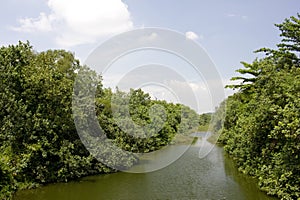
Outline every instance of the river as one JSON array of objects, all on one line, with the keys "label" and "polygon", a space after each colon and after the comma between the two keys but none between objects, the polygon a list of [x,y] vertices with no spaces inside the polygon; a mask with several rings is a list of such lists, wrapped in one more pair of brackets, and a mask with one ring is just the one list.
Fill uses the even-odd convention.
[{"label": "river", "polygon": [[[20,191],[15,195],[14,200],[111,200],[160,200],[176,199],[183,200],[187,199],[204,200],[274,200],[275,198],[270,197],[258,190],[255,180],[238,172],[232,160],[226,156],[221,147],[214,146],[208,142],[204,140],[199,139],[196,144],[191,146],[181,157],[171,164],[161,169],[146,173],[133,173],[121,172],[110,174],[86,177],[74,182],[52,184],[35,189]],[[182,145],[173,145],[164,151],[157,153],[161,155],[155,155],[156,160],[166,157],[169,153],[179,151],[188,146]],[[199,149],[201,145],[212,150],[205,158],[199,158]],[[142,162],[133,168],[136,172],[136,169],[145,169],[147,162]]]}]

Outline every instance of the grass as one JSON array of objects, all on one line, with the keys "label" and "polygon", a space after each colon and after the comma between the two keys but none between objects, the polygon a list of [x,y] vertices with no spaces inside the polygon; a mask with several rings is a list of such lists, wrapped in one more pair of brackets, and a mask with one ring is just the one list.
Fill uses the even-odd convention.
[{"label": "grass", "polygon": [[209,124],[206,125],[200,126],[199,125],[198,130],[200,132],[205,132],[209,130]]},{"label": "grass", "polygon": [[194,137],[189,135],[177,134],[174,139],[173,142],[173,144],[177,144],[186,145],[194,144],[197,140],[197,137]]}]

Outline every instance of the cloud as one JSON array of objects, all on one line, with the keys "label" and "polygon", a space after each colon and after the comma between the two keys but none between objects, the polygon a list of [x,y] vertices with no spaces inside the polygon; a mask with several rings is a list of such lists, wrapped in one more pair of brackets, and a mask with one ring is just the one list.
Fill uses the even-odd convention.
[{"label": "cloud", "polygon": [[227,14],[227,17],[236,17],[238,15],[234,14],[230,13],[231,14]]},{"label": "cloud", "polygon": [[233,18],[239,18],[243,20],[249,19],[247,18],[249,17],[245,15],[241,15],[230,13],[225,15],[228,17]]},{"label": "cloud", "polygon": [[28,18],[20,19],[17,21],[21,24],[20,25],[19,27],[12,27],[12,30],[22,32],[27,32],[29,33],[37,31],[41,32],[45,32],[52,31],[52,23],[55,19],[55,16],[53,15],[47,15],[44,13],[40,13],[39,17],[37,18]]},{"label": "cloud", "polygon": [[191,31],[189,31],[185,33],[186,38],[192,40],[197,40],[199,37],[197,34]]},{"label": "cloud", "polygon": [[133,24],[127,5],[120,0],[84,0],[86,1],[78,0],[48,0],[47,4],[51,11],[50,14],[41,13],[37,18],[24,18],[19,20],[20,26],[11,28],[16,31],[29,33],[44,32],[50,32],[54,34],[55,40],[60,46],[66,47],[96,42],[99,39],[103,38],[129,30],[133,28]]}]

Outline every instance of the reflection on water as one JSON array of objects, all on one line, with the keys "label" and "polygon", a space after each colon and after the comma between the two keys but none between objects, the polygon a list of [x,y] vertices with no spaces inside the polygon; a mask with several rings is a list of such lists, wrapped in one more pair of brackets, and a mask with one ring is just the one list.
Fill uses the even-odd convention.
[{"label": "reflection on water", "polygon": [[[160,170],[148,173],[140,173],[140,174],[121,172],[112,174],[86,177],[77,182],[52,184],[38,189],[22,191],[18,193],[14,199],[19,200],[75,200],[122,199],[138,200],[143,199],[189,199],[204,200],[209,199],[217,200],[221,199],[240,200],[269,200],[273,199],[258,190],[254,180],[238,173],[232,161],[224,155],[223,149],[218,147],[206,142],[203,143],[204,137],[202,140],[198,140],[195,146],[190,147],[184,155],[170,165]],[[185,148],[182,146],[174,146],[160,154],[153,154],[157,160],[163,161],[163,157],[169,156],[178,150],[177,148]],[[211,152],[205,158],[199,159],[199,146],[205,150],[212,148]],[[134,168],[145,167],[143,162],[147,162],[147,158]]]},{"label": "reflection on water", "polygon": [[128,170],[127,171],[127,172],[138,173],[151,172],[159,170],[165,167],[170,165],[175,161],[177,160],[188,150],[189,146],[187,145],[169,145],[167,147],[154,152],[146,153],[139,158],[139,163]]}]

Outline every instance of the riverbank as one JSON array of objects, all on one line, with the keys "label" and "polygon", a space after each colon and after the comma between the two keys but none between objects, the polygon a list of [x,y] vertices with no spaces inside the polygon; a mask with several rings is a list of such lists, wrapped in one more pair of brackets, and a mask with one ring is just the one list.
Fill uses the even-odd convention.
[{"label": "riverbank", "polygon": [[[210,199],[251,200],[255,199],[266,200],[275,200],[258,190],[255,180],[247,176],[240,174],[235,167],[233,161],[226,155],[221,147],[215,146],[209,154],[203,159],[198,159],[199,146],[191,146],[182,156],[162,169],[154,171],[150,173],[133,173],[119,172],[111,174],[92,176],[87,177],[74,182],[53,184],[33,190],[20,191],[15,195],[14,200],[58,200],[56,199],[65,200],[69,199],[76,200],[87,199],[85,200],[102,199],[125,199],[136,200],[143,199],[147,200],[154,199]],[[165,151],[157,152],[157,159],[161,158],[168,157],[185,145],[171,145],[169,151]],[[211,148],[210,143],[205,143],[205,148]],[[138,165],[143,165],[143,162]]]},{"label": "riverbank", "polygon": [[197,139],[198,138],[190,135],[182,134],[177,134],[172,142],[172,144],[179,145],[190,145],[196,143]]}]

